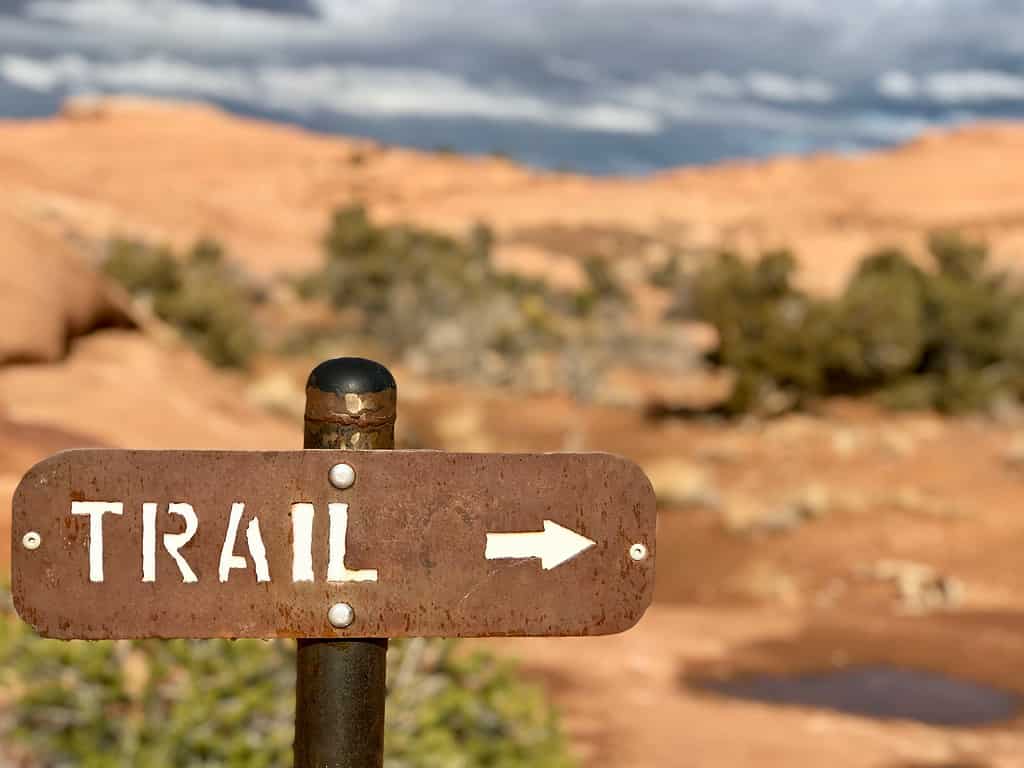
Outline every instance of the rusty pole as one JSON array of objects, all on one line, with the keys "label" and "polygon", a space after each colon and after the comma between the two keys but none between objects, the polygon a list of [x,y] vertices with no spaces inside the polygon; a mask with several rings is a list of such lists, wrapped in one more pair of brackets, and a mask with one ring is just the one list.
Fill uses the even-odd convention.
[{"label": "rusty pole", "polygon": [[[298,640],[294,768],[382,768],[383,749],[387,639],[312,639]],[[307,384],[304,435],[305,449],[393,449],[398,388],[391,373],[379,363],[360,358],[339,358],[323,362],[312,371]]]}]

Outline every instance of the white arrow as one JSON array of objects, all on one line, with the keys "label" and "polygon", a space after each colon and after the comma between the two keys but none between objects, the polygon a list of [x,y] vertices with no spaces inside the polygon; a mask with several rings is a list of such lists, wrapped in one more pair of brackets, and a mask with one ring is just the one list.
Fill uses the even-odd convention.
[{"label": "white arrow", "polygon": [[544,520],[544,531],[538,532],[486,533],[485,559],[509,559],[540,558],[543,570],[551,570],[573,558],[597,543],[550,520]]}]

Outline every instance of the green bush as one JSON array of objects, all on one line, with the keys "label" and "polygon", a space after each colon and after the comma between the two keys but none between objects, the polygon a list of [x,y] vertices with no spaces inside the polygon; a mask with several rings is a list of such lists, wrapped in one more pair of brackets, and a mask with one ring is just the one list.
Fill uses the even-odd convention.
[{"label": "green bush", "polygon": [[679,252],[673,251],[668,254],[663,263],[649,271],[647,278],[651,286],[664,290],[671,290],[676,288],[683,279],[681,260]]},{"label": "green bush", "polygon": [[443,235],[407,226],[378,227],[371,222],[361,205],[336,211],[325,239],[326,262],[320,283],[330,302],[338,308],[359,308],[363,313],[365,330],[372,335],[388,339],[399,346],[406,346],[419,338],[428,320],[457,311],[467,303],[479,300],[495,278],[489,258],[489,234],[477,236],[467,244]]},{"label": "green bush", "polygon": [[475,376],[481,373],[481,358],[491,356],[513,365],[526,352],[554,348],[562,341],[563,320],[570,312],[572,298],[551,292],[543,282],[497,271],[492,258],[494,235],[488,227],[479,223],[462,239],[404,224],[380,225],[373,222],[363,206],[355,205],[335,211],[324,239],[325,258],[321,269],[296,281],[299,294],[306,298],[322,297],[336,309],[357,313],[359,333],[372,338],[395,354],[408,354],[428,367],[433,374]]},{"label": "green bush", "polygon": [[920,269],[898,250],[886,250],[867,256],[835,300],[815,300],[792,284],[794,261],[789,254],[776,251],[750,264],[731,254],[721,254],[707,263],[687,288],[685,305],[691,314],[716,326],[720,343],[712,360],[733,370],[736,380],[727,408],[733,412],[770,411],[799,406],[818,396],[871,394],[891,407],[932,408],[952,412],[990,408],[1000,400],[1020,400],[1024,391],[1024,293],[1003,274],[989,269],[986,248],[949,234],[933,236],[928,243],[933,269]]},{"label": "green bush", "polygon": [[767,254],[751,266],[732,253],[722,253],[697,274],[690,293],[691,307],[696,314],[717,328],[720,342],[714,360],[736,372],[736,380],[726,408],[731,412],[776,411],[802,403],[807,398],[820,394],[824,384],[824,371],[820,361],[827,315],[825,307],[794,288],[790,280],[795,264],[793,256],[784,250]]},{"label": "green bush", "polygon": [[[6,592],[0,615],[0,665],[5,701],[0,730],[6,742],[22,746],[40,765],[88,768],[191,766],[252,768],[290,766],[294,715],[294,643],[279,641],[183,641],[64,642],[39,639],[12,613]],[[510,665],[487,655],[463,653],[452,640],[414,640],[394,642],[388,656],[389,682],[385,753],[387,768],[567,768],[571,765],[552,710],[537,688],[523,683]]]},{"label": "green bush", "polygon": [[[552,288],[547,281],[497,269],[494,257],[495,235],[487,225],[478,223],[463,237],[455,237],[405,223],[385,224],[374,221],[362,204],[334,210],[323,240],[324,261],[316,271],[291,278],[296,295],[307,301],[322,300],[336,311],[336,327],[293,336],[292,351],[308,351],[316,347],[318,334],[368,342],[382,353],[423,374],[514,387],[549,389],[560,373],[558,357],[571,349],[586,348],[594,360],[619,360],[636,347],[624,318],[630,298],[611,260],[603,254],[580,259],[586,283],[578,290]],[[595,365],[595,378],[608,365]]]},{"label": "green bush", "polygon": [[579,314],[587,315],[593,312],[600,306],[622,306],[629,303],[628,293],[605,258],[594,255],[583,257],[582,264],[586,285],[576,296],[576,309]]},{"label": "green bush", "polygon": [[569,758],[554,713],[539,688],[523,683],[514,665],[481,652],[466,654],[456,641],[415,639],[393,643],[388,658],[389,685],[385,734],[385,763],[388,768],[568,768],[575,763]]},{"label": "green bush", "polygon": [[119,282],[132,294],[154,296],[172,292],[178,289],[180,280],[180,265],[171,251],[164,247],[154,248],[138,240],[116,239],[108,244],[106,258],[104,264],[104,271]]},{"label": "green bush", "polygon": [[259,347],[258,336],[251,314],[260,297],[235,267],[226,261],[222,247],[215,241],[204,239],[198,241],[184,257],[178,257],[165,247],[154,248],[138,241],[114,240],[109,245],[104,271],[123,285],[129,292],[149,302],[158,317],[178,329],[187,341],[215,366],[244,367]]}]

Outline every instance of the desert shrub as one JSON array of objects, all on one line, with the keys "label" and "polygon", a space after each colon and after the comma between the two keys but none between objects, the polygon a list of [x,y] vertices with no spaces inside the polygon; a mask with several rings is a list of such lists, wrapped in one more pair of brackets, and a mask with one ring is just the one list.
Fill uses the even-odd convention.
[{"label": "desert shrub", "polygon": [[768,411],[800,406],[814,397],[833,395],[872,395],[891,407],[930,408],[951,412],[989,408],[998,401],[1024,397],[1024,293],[1004,274],[990,270],[985,247],[948,234],[930,238],[931,269],[920,268],[897,250],[884,250],[866,257],[837,298],[816,301],[792,284],[793,260],[786,252],[768,253],[752,264],[728,253],[710,260],[687,287],[687,312],[716,326],[720,339],[712,360],[735,371],[735,384],[727,408],[733,412]]},{"label": "desert shrub", "polygon": [[613,270],[607,259],[597,255],[588,255],[581,260],[586,285],[577,293],[575,302],[577,312],[584,315],[591,314],[600,307],[605,306],[613,307],[628,304],[629,299],[627,291]]},{"label": "desert shrub", "polygon": [[297,280],[299,294],[310,299],[319,295],[339,310],[356,310],[361,318],[359,330],[396,353],[409,356],[437,375],[479,375],[481,358],[489,356],[502,361],[510,372],[519,358],[528,352],[552,348],[560,342],[563,328],[560,316],[568,313],[572,299],[551,292],[544,282],[497,271],[492,260],[493,234],[488,227],[478,224],[462,239],[405,224],[377,225],[362,206],[354,205],[335,211],[324,239],[325,260],[322,269]]},{"label": "desert shrub", "polygon": [[553,711],[539,688],[522,683],[514,664],[481,652],[466,654],[456,641],[414,639],[393,643],[388,658],[389,683],[385,740],[385,761],[387,768],[444,768],[464,766],[468,768],[568,768],[575,763],[569,757]]},{"label": "desert shrub", "polygon": [[[0,731],[6,741],[23,747],[38,765],[90,768],[189,766],[253,768],[290,765],[294,712],[294,643],[279,641],[182,641],[63,642],[39,639],[16,618],[4,592],[0,616],[0,675],[5,693]],[[511,666],[488,655],[463,653],[452,640],[414,640],[393,642],[389,655],[389,684],[385,750],[387,768],[567,768],[571,765],[551,707],[538,689],[522,682]]]},{"label": "desert shrub", "polygon": [[661,264],[649,270],[647,279],[651,286],[664,290],[678,289],[683,277],[683,273],[680,254],[673,249],[667,256]]},{"label": "desert shrub", "polygon": [[378,227],[373,224],[361,206],[336,211],[325,239],[326,261],[322,283],[328,299],[337,307],[358,307],[364,314],[366,330],[403,346],[419,337],[425,320],[456,311],[462,304],[479,299],[495,277],[489,261],[489,249],[477,241],[487,242],[481,235],[466,244],[441,234],[408,226]]},{"label": "desert shrub", "polygon": [[141,241],[125,239],[115,239],[108,244],[106,258],[104,262],[104,271],[124,286],[130,293],[154,296],[177,290],[180,278],[180,267],[172,252],[164,247],[152,247]]},{"label": "desert shrub", "polygon": [[119,282],[132,294],[145,300],[159,318],[177,328],[188,342],[213,364],[226,367],[244,367],[258,347],[258,334],[252,318],[252,310],[260,297],[236,267],[228,262],[218,242],[202,238],[183,256],[177,256],[165,247],[152,247],[138,241],[114,240],[109,245],[103,271]]},{"label": "desert shrub", "polygon": [[914,374],[922,362],[928,341],[927,276],[898,251],[886,250],[871,255],[864,260],[851,278],[842,295],[831,305],[832,315],[828,341],[825,349],[826,361],[832,379],[830,389],[841,391],[865,391],[884,386]]},{"label": "desert shrub", "polygon": [[[319,270],[291,278],[296,295],[310,302],[323,301],[335,310],[335,339],[373,344],[373,348],[423,374],[517,388],[548,390],[573,377],[567,370],[586,357],[589,380],[597,380],[612,364],[621,364],[625,356],[650,354],[644,333],[635,331],[629,322],[629,294],[626,283],[615,267],[614,255],[597,250],[579,255],[584,279],[580,287],[554,288],[545,280],[497,269],[494,258],[495,234],[485,224],[477,224],[462,238],[403,223],[387,224],[375,222],[362,205],[351,205],[334,211],[323,240],[324,260]],[[309,351],[319,344],[316,332],[293,337],[292,351]]]},{"label": "desert shrub", "polygon": [[791,407],[821,392],[825,374],[821,352],[827,315],[825,307],[792,286],[791,277],[795,264],[793,256],[784,250],[766,254],[751,266],[732,253],[720,254],[698,273],[688,295],[692,311],[718,329],[720,343],[715,355],[716,362],[733,370],[737,377],[726,408],[733,412],[764,410],[775,411]]}]

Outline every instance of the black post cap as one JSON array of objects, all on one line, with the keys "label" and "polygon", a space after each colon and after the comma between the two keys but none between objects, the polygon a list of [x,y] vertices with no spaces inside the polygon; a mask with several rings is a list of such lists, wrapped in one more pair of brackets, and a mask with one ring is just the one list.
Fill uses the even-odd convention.
[{"label": "black post cap", "polygon": [[306,389],[315,388],[324,392],[340,394],[359,394],[384,391],[390,389],[397,389],[395,379],[387,368],[377,362],[357,357],[341,357],[322,362],[310,373]]}]

